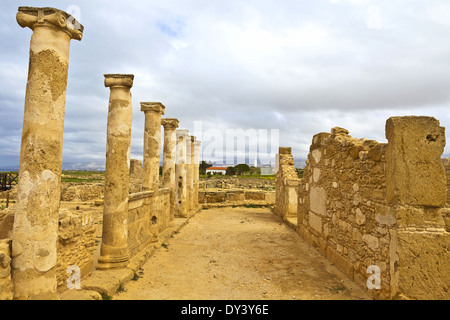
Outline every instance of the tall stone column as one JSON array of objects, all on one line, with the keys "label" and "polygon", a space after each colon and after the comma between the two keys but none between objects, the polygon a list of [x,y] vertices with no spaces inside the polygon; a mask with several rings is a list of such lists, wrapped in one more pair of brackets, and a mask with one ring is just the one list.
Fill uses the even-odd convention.
[{"label": "tall stone column", "polygon": [[165,106],[161,103],[157,102],[141,102],[141,109],[145,114],[144,148],[144,157],[143,162],[144,174],[143,185],[144,189],[158,191],[159,189],[159,176],[160,160],[161,138],[161,115],[164,115]]},{"label": "tall stone column", "polygon": [[188,130],[184,129],[176,129],[176,138],[177,142],[176,146],[177,156],[175,169],[176,179],[175,208],[176,208],[175,212],[176,216],[181,217],[187,217],[188,212],[187,195],[186,163],[187,161],[187,146]]},{"label": "tall stone column", "polygon": [[179,124],[178,119],[172,118],[165,118],[160,121],[164,128],[164,136],[163,159],[163,187],[170,189],[170,204],[171,208],[170,213],[170,221],[174,220],[175,206],[175,190],[176,182],[175,171],[176,149],[176,135],[175,131]]},{"label": "tall stone column", "polygon": [[201,154],[201,142],[199,141],[195,141],[194,146],[194,171],[193,169],[194,193],[193,197],[194,203],[194,210],[197,211],[199,204],[198,200],[199,186],[200,171],[199,170]]},{"label": "tall stone column", "polygon": [[15,210],[12,250],[12,270],[16,299],[52,299],[57,298],[56,264],[57,258],[56,250],[59,213],[65,103],[68,72],[70,39],[82,40],[83,27],[66,13],[54,8],[19,7],[16,18],[19,25],[33,30],[30,43],[28,79],[26,89],[22,135],[17,202]]},{"label": "tall stone column", "polygon": [[110,87],[110,91],[109,106],[107,124],[107,134],[104,199],[103,224],[102,242],[101,247],[98,268],[103,269],[122,267],[127,265],[129,258],[127,241],[128,235],[128,207],[129,185],[130,153],[132,114],[132,107],[130,90],[133,84],[134,75],[118,74],[105,74],[105,87]]},{"label": "tall stone column", "polygon": [[187,167],[187,183],[188,191],[189,191],[187,195],[188,198],[189,210],[191,213],[196,210],[195,206],[195,202],[194,197],[195,194],[194,189],[194,173],[195,151],[195,147],[196,137],[194,136],[190,136],[189,138],[188,155],[189,159]]}]

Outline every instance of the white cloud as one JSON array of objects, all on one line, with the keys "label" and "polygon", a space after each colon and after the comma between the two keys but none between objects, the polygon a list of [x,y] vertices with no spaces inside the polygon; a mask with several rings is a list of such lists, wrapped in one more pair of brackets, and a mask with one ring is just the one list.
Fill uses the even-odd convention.
[{"label": "white cloud", "polygon": [[[166,105],[166,117],[178,117],[181,127],[193,130],[194,121],[202,120],[205,128],[280,129],[280,144],[293,147],[294,153],[304,155],[314,134],[320,131],[329,131],[332,126],[346,127],[356,137],[384,139],[384,121],[390,116],[401,114],[434,115],[445,126],[450,127],[450,115],[444,111],[450,107],[449,23],[450,5],[440,0],[422,2],[412,1],[381,1],[331,0],[309,1],[287,0],[282,2],[273,0],[227,1],[101,1],[77,1],[85,30],[83,41],[72,42],[66,107],[64,159],[90,157],[96,160],[104,155],[106,136],[106,120],[109,91],[103,84],[103,73],[134,73],[135,81],[132,89],[134,110],[131,153],[137,158],[141,154],[144,118],[139,109],[139,101],[160,101]],[[0,34],[3,38],[0,65],[0,79],[9,79],[0,85],[0,107],[3,115],[17,120],[8,124],[8,132],[20,132],[27,70],[30,30],[22,30],[15,21],[16,1],[6,0],[0,15]],[[380,20],[376,28],[368,28],[369,6],[377,6]],[[65,9],[74,5],[73,1],[47,1],[46,5]],[[0,149],[11,146],[0,141]],[[17,133],[11,141],[21,141]],[[20,146],[16,146],[15,153],[19,154]]]}]

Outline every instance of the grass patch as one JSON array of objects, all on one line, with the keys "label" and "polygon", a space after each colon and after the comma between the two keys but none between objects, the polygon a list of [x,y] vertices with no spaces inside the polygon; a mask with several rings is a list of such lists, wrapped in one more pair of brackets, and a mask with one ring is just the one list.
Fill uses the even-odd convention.
[{"label": "grass patch", "polygon": [[333,292],[337,294],[338,293],[342,291],[345,291],[347,288],[343,285],[336,285],[336,286],[329,288],[331,287],[325,287],[328,289]]},{"label": "grass patch", "polygon": [[126,292],[126,291],[125,287],[121,284],[120,284],[116,291],[116,293],[119,293]]},{"label": "grass patch", "polygon": [[242,205],[246,208],[262,208],[265,206],[261,205],[249,204],[246,204]]},{"label": "grass patch", "polygon": [[111,300],[113,299],[112,296],[107,295],[109,294],[104,293],[100,293],[100,294],[102,298],[102,300]]}]

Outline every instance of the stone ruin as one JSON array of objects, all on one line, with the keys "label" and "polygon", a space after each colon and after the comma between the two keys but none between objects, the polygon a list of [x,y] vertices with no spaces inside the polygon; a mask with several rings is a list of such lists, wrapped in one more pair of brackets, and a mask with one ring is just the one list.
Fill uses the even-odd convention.
[{"label": "stone ruin", "polygon": [[[60,210],[63,130],[70,40],[81,40],[84,27],[65,12],[52,8],[18,7],[17,19],[20,26],[32,29],[28,78],[26,92],[19,174],[16,204],[0,215],[0,299],[58,299],[58,290],[66,285],[68,267],[77,266],[82,276],[92,271],[94,264],[94,226],[91,212]],[[131,259],[159,240],[158,236],[173,224],[175,217],[188,218],[198,210],[199,163],[201,142],[190,136],[188,130],[176,130],[179,120],[172,118],[161,119],[166,106],[159,102],[141,102],[141,110],[145,115],[144,148],[144,160],[141,170],[130,157],[132,109],[131,94],[134,78],[132,74],[105,74],[104,86],[110,89],[107,125],[106,163],[103,191],[103,221],[101,243],[96,269],[103,270],[122,268],[128,265]],[[163,177],[159,182],[159,165],[161,142],[161,124],[164,128]],[[82,198],[81,193],[71,196]]]},{"label": "stone ruin", "polygon": [[[278,169],[273,211],[296,229],[300,236],[315,247],[349,277],[378,299],[448,299],[450,278],[448,245],[450,224],[448,183],[450,160],[440,160],[445,144],[445,132],[436,119],[429,117],[391,117],[386,122],[387,143],[352,138],[344,128],[333,128],[330,133],[318,133],[313,138],[303,178],[297,177],[290,148],[279,148]],[[89,273],[94,267],[94,233],[92,212],[60,210],[63,128],[70,39],[81,40],[84,27],[65,12],[52,8],[19,7],[17,18],[19,25],[33,30],[30,46],[30,58],[25,104],[18,187],[16,205],[0,214],[0,299],[58,299],[58,289],[66,285],[68,267],[78,266],[82,275]],[[184,129],[178,129],[179,120],[171,118],[161,119],[166,107],[160,102],[141,102],[141,111],[145,113],[144,158],[143,165],[130,158],[131,122],[132,115],[131,92],[135,76],[128,74],[105,74],[105,86],[110,89],[107,125],[106,168],[103,190],[103,225],[97,269],[108,276],[107,270],[122,270],[150,246],[178,219],[193,216],[208,195],[199,191],[199,165],[200,143]],[[236,194],[230,191],[219,196],[232,201],[246,201],[246,190]],[[162,182],[159,177],[161,125],[164,129],[163,169]],[[262,199],[262,194],[248,194],[251,199]],[[379,275],[379,281],[370,282],[371,275]]]},{"label": "stone ruin", "polygon": [[[342,271],[377,299],[449,299],[450,267],[449,245],[450,241],[450,210],[448,196],[449,159],[441,159],[445,144],[445,129],[439,125],[439,121],[431,117],[406,116],[389,118],[386,122],[386,137],[389,143],[379,143],[372,140],[352,138],[343,128],[333,128],[330,133],[318,133],[313,138],[303,177],[297,188],[291,187],[298,192],[295,197],[287,187],[292,166],[289,148],[280,148],[280,165],[287,159],[277,176],[277,201],[274,211],[285,218],[293,215],[291,208],[295,206],[292,199],[297,198],[297,214],[294,226],[301,237],[316,248]],[[378,271],[379,283],[371,283],[371,276]]]}]

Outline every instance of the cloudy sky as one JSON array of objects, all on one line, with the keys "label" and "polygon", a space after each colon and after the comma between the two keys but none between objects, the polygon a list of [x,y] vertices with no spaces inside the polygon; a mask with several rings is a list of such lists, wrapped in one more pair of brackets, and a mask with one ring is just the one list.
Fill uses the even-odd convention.
[{"label": "cloudy sky", "polygon": [[[144,116],[138,104],[142,101],[160,101],[166,106],[166,116],[180,119],[180,126],[203,138],[204,160],[213,159],[218,133],[226,140],[226,130],[256,130],[267,135],[277,136],[279,145],[292,147],[295,158],[306,158],[313,134],[339,126],[348,129],[352,136],[386,142],[384,128],[387,117],[401,115],[424,115],[437,117],[443,127],[450,128],[450,2],[441,0],[317,0],[313,1],[301,0],[185,0],[145,1],[129,0],[52,1],[2,0],[0,18],[0,166],[18,164],[31,30],[20,28],[15,19],[18,6],[50,6],[63,10],[78,18],[85,28],[83,41],[71,41],[64,138],[64,162],[105,162],[106,126],[109,91],[103,83],[105,73],[134,73],[133,99],[132,158],[142,159]],[[450,149],[447,145],[443,155],[450,156]],[[253,154],[248,159],[253,163]]]}]

